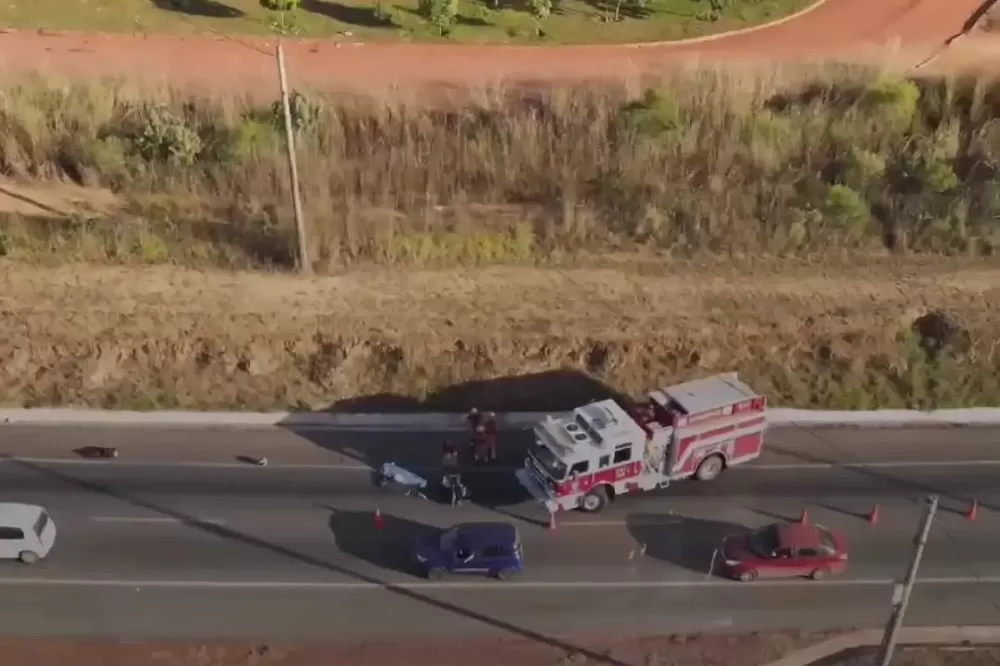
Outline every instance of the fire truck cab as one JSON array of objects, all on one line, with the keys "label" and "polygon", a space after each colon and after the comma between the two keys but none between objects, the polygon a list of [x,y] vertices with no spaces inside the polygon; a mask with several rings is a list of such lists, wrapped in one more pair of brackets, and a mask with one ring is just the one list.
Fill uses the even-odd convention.
[{"label": "fire truck cab", "polygon": [[520,484],[551,512],[575,509],[597,513],[618,495],[665,487],[673,481],[692,477],[704,481],[714,480],[727,467],[753,460],[761,454],[766,423],[767,398],[756,393],[733,372],[684,383],[650,392],[647,401],[627,410],[613,400],[598,401],[558,415],[548,415],[534,427],[535,442],[522,468],[515,472]]}]

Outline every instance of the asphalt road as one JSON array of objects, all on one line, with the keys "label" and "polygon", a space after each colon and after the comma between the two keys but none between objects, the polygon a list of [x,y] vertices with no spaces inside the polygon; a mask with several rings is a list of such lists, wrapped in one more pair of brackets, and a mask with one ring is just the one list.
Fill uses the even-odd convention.
[{"label": "asphalt road", "polygon": [[[599,516],[566,515],[552,532],[542,525],[546,514],[526,501],[506,470],[470,473],[475,503],[459,508],[376,489],[364,464],[389,459],[432,470],[443,434],[102,429],[7,426],[0,430],[0,452],[17,457],[0,462],[0,499],[37,502],[50,508],[61,532],[49,561],[30,568],[14,563],[0,565],[0,581],[6,601],[0,608],[0,633],[15,634],[106,635],[122,637],[375,638],[467,632],[515,632],[539,638],[579,631],[663,632],[715,627],[740,630],[872,625],[883,622],[895,580],[902,576],[926,492],[942,494],[942,504],[908,620],[912,624],[1000,622],[1000,490],[992,478],[1000,471],[1000,456],[994,451],[1000,431],[987,429],[789,430],[771,432],[768,454],[710,484],[680,483],[661,492],[620,500]],[[772,521],[796,518],[804,508],[812,520],[843,531],[853,546],[851,572],[835,581],[740,585],[708,575],[712,551],[723,536]],[[405,554],[418,534],[459,521],[513,519],[521,528],[529,571],[507,583],[475,578],[454,578],[435,584],[413,576]],[[96,463],[73,460],[72,447],[108,442],[122,449],[120,460]],[[521,457],[524,435],[510,434],[502,443],[509,462]],[[272,464],[263,469],[232,462],[239,455],[268,455]],[[981,502],[978,519],[970,522],[963,513],[972,498]],[[863,518],[878,502],[880,521],[872,526]],[[373,526],[374,506],[386,517],[384,530]]]}]

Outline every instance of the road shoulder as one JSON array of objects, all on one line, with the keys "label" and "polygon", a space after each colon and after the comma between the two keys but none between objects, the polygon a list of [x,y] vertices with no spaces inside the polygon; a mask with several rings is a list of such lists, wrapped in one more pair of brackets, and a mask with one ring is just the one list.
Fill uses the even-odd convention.
[{"label": "road shoulder", "polygon": [[701,666],[757,666],[838,634],[834,632],[813,633],[790,632],[784,633],[673,635],[629,637],[599,636],[526,639],[522,638],[491,638],[326,644],[282,644],[234,642],[134,642],[33,639],[9,639],[0,641],[0,650],[10,662],[38,666],[103,666],[120,663],[132,666],[160,666],[167,663],[185,666],[208,663],[218,666],[316,666],[320,664],[342,664],[352,666],[384,666],[388,664],[406,664],[410,666],[466,666],[472,662],[481,666],[565,666],[591,664],[611,664],[615,666],[648,666],[652,664],[697,664]]}]

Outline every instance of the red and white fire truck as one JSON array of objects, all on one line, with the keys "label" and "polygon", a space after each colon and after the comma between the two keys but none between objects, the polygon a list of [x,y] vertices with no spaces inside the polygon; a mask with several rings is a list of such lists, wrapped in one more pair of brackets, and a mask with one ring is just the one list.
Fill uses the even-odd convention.
[{"label": "red and white fire truck", "polygon": [[535,445],[531,448],[524,467],[515,472],[520,484],[551,512],[576,509],[591,513],[601,511],[611,499],[623,494],[666,487],[673,481],[691,477],[704,481],[714,480],[725,468],[758,458],[762,450],[767,414],[767,399],[742,382],[733,372],[671,386],[650,393],[647,401],[627,411],[613,399],[598,401],[559,415],[549,415],[534,427]]}]

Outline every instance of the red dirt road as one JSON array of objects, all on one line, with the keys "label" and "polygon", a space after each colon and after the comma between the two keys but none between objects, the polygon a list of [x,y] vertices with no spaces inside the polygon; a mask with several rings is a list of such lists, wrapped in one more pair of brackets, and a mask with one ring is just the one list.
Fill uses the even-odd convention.
[{"label": "red dirt road", "polygon": [[[881,59],[896,46],[913,65],[938,50],[948,38],[959,33],[984,0],[827,0],[825,4],[800,18],[775,27],[694,44],[630,46],[521,47],[412,44],[359,44],[322,40],[289,42],[286,48],[292,84],[337,89],[372,90],[391,86],[422,87],[432,84],[460,87],[501,84],[562,83],[627,79],[660,72],[668,64],[694,60],[762,60]],[[277,87],[270,42],[243,37],[175,37],[160,35],[101,35],[10,32],[0,35],[0,62],[7,73],[41,72],[54,77],[120,76],[154,86],[166,84],[204,88],[268,92]]]},{"label": "red dirt road", "polygon": [[346,645],[238,643],[122,642],[104,640],[0,639],[0,651],[6,663],[19,666],[596,666],[646,666],[672,664],[689,664],[701,666],[759,666],[830,637],[840,632],[813,633],[707,635],[697,636],[673,635],[628,638],[590,637],[584,641],[561,637],[574,643],[576,650],[571,652],[535,641],[511,638],[410,641],[399,643],[375,642]]}]

